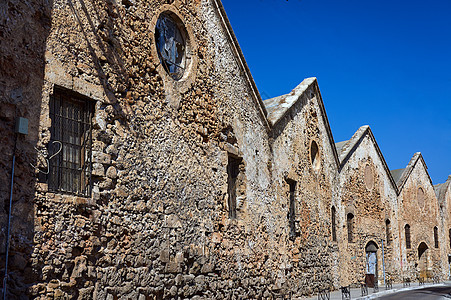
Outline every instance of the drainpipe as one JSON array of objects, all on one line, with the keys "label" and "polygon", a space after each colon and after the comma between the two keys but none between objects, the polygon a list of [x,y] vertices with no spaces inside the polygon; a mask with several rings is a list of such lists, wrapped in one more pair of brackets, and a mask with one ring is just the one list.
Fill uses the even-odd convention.
[{"label": "drainpipe", "polygon": [[384,253],[384,246],[383,239],[381,239],[382,251],[383,268],[383,273],[384,283],[384,287],[386,284],[386,279],[385,268]]},{"label": "drainpipe", "polygon": [[5,271],[3,283],[3,300],[7,300],[7,291],[8,269],[9,251],[11,231],[12,207],[13,192],[14,182],[14,177],[16,153],[18,133],[24,135],[28,135],[28,119],[20,117],[16,118],[14,140],[14,144],[12,166],[12,170],[10,188],[9,207],[7,228],[6,245]]},{"label": "drainpipe", "polygon": [[14,148],[13,153],[12,167],[12,171],[10,187],[9,207],[8,218],[7,228],[6,247],[5,269],[5,271],[3,283],[3,300],[7,300],[7,290],[8,270],[9,250],[11,226],[12,210],[12,204],[13,192],[14,180],[15,156],[17,141],[17,134],[15,134]]}]

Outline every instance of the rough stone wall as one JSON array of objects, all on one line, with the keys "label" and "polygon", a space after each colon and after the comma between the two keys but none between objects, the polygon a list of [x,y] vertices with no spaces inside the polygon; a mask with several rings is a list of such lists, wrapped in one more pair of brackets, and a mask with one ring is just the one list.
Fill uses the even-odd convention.
[{"label": "rough stone wall", "polygon": [[[331,224],[331,209],[333,204],[339,212],[340,205],[336,191],[337,165],[323,118],[319,103],[320,96],[316,85],[310,85],[304,92],[282,120],[274,126],[272,133],[273,142],[272,147],[274,158],[272,168],[276,201],[283,209],[276,211],[277,216],[282,222],[286,235],[289,231],[289,225],[286,211],[289,206],[289,187],[287,179],[296,181],[295,202],[295,213],[296,235],[294,239],[288,239],[283,251],[288,263],[286,273],[291,275],[292,289],[301,294],[308,294],[315,293],[319,289],[338,287],[338,243],[332,241]],[[318,162],[314,164],[311,159],[311,144],[313,140],[317,143],[319,150]]]},{"label": "rough stone wall", "polygon": [[[425,253],[427,260],[427,266],[426,275],[431,277],[439,275],[441,272],[440,248],[434,248],[434,226],[439,226],[439,213],[438,202],[436,196],[425,167],[420,158],[416,163],[410,175],[406,181],[399,195],[399,226],[401,243],[400,243],[402,259],[402,276],[414,280],[420,277],[421,269],[418,250],[420,243],[424,242],[428,248]],[[411,249],[406,249],[405,232],[405,225],[410,224]],[[424,200],[418,197],[418,190],[420,187],[424,192]],[[439,246],[443,241],[443,236],[439,236]]]},{"label": "rough stone wall", "polygon": [[[344,266],[341,275],[342,285],[357,284],[365,281],[366,267],[367,261],[365,248],[369,242],[374,242],[377,246],[377,278],[381,287],[384,281],[383,255],[384,255],[386,279],[391,278],[397,282],[400,278],[399,274],[400,264],[398,230],[397,221],[398,217],[397,202],[397,195],[369,133],[366,133],[350,156],[344,164],[340,171],[340,196],[344,210],[342,213],[345,219],[348,213],[354,214],[353,223],[352,242],[348,242],[348,230],[346,220],[343,226],[342,242],[339,246]],[[390,220],[390,232],[388,238],[386,234],[386,219]],[[385,249],[382,254],[382,245]]]},{"label": "rough stone wall", "polygon": [[439,216],[440,220],[440,227],[441,241],[440,245],[442,269],[442,274],[443,278],[451,278],[450,269],[450,260],[449,256],[451,253],[451,194],[451,176],[449,176],[446,182],[437,186],[441,186],[441,189],[438,194],[436,193],[438,199],[440,212]]},{"label": "rough stone wall", "polygon": [[[273,214],[270,168],[271,163],[267,132],[256,101],[239,65],[212,1],[176,2],[169,4],[157,1],[54,1],[52,27],[46,46],[46,66],[38,147],[46,147],[49,140],[48,100],[55,86],[71,89],[96,101],[93,137],[93,194],[89,199],[47,192],[46,183],[39,183],[35,203],[35,229],[32,268],[37,280],[28,290],[33,298],[71,298],[88,299],[192,297],[196,295],[216,299],[241,295],[251,298],[268,298],[281,289],[280,253],[272,252],[285,238]],[[154,46],[153,31],[159,12],[170,9],[186,24],[191,43],[192,65],[188,75],[178,82],[171,80],[160,64]],[[243,157],[246,195],[238,200],[237,220],[229,220],[227,210],[227,152]]]},{"label": "rough stone wall", "polygon": [[[8,0],[0,2],[0,126],[2,134],[0,145],[0,190],[3,196],[0,208],[0,267],[4,268],[5,238],[14,136],[14,118],[18,116],[29,118],[29,135],[18,137],[13,209],[9,291],[11,298],[93,299],[230,298],[270,299],[291,292],[297,295],[313,294],[320,288],[335,288],[355,279],[348,263],[356,249],[338,251],[346,242],[346,209],[340,201],[353,198],[360,251],[369,239],[383,239],[383,219],[390,215],[394,235],[393,246],[387,253],[396,269],[396,215],[394,195],[371,144],[366,144],[340,178],[317,85],[310,85],[285,118],[270,130],[252,85],[215,1],[45,0],[25,1]],[[45,153],[50,140],[49,98],[56,88],[65,88],[90,98],[95,105],[93,121],[93,191],[89,198],[49,192],[44,172],[47,168]],[[155,46],[154,30],[158,15],[168,9],[184,22],[189,40],[189,69],[180,81],[172,80],[160,63]],[[408,181],[400,198],[404,201],[402,218],[412,224],[412,234],[431,244],[433,223],[438,226],[436,209],[425,172],[420,170]],[[227,167],[229,155],[241,158],[236,220],[228,217],[228,181]],[[410,203],[415,180],[424,185],[431,213],[425,215],[427,230],[423,230]],[[291,240],[289,232],[289,188],[286,179],[296,180],[295,211],[296,236]],[[375,188],[368,192],[362,180],[362,168],[367,161],[374,167]],[[337,243],[331,237],[331,206],[337,210]],[[413,270],[415,250],[403,254],[405,272]],[[312,165],[311,152],[312,140],[319,146],[318,161]],[[431,249],[431,261],[439,262],[438,250]]]},{"label": "rough stone wall", "polygon": [[[33,249],[34,215],[32,201],[35,193],[33,168],[30,164],[36,165],[37,153],[34,148],[39,137],[38,132],[44,69],[44,54],[47,38],[50,28],[50,15],[52,8],[52,1],[26,1],[6,0],[0,2],[0,154],[0,217],[0,284],[2,288],[6,255],[6,242],[8,217],[13,155],[16,155],[11,226],[11,235],[9,256],[8,260],[9,282],[13,298],[24,298],[26,286],[35,279],[32,274],[30,260]],[[15,117],[27,118],[29,122],[28,135],[17,135],[17,148],[14,152],[15,142]]]}]

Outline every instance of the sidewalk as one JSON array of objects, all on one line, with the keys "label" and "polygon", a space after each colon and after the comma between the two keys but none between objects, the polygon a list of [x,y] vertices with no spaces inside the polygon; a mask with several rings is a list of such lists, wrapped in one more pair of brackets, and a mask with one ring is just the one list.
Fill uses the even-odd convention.
[{"label": "sidewalk", "polygon": [[[375,299],[381,296],[397,292],[402,291],[417,289],[433,286],[439,286],[450,285],[451,283],[450,281],[446,281],[438,284],[426,283],[420,286],[418,282],[412,282],[409,287],[403,287],[402,283],[393,284],[393,289],[386,290],[384,286],[380,287],[378,292],[374,293],[372,288],[368,288],[368,296],[364,296],[362,297],[360,288],[351,288],[351,299]],[[340,290],[330,292],[330,300],[342,300],[342,295]],[[298,298],[299,300],[303,299],[310,300],[318,300],[317,294],[315,297],[305,298]]]}]

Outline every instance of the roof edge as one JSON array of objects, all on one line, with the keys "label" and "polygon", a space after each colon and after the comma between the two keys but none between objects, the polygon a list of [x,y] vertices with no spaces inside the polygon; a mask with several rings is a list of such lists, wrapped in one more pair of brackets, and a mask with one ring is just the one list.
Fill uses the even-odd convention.
[{"label": "roof edge", "polygon": [[220,0],[213,0],[213,2],[216,7],[225,30],[226,34],[232,45],[232,49],[239,61],[239,64],[242,69],[245,76],[251,88],[252,94],[255,101],[259,108],[259,111],[268,131],[269,131],[271,127],[269,122],[267,118],[267,112],[262,100],[260,94],[254,81],[241,49],[238,42],[224,8]]},{"label": "roof edge", "polygon": [[357,130],[351,138],[345,145],[346,149],[340,156],[340,160],[339,173],[349,160],[349,159],[358,147],[367,133],[372,141],[378,155],[382,163],[384,169],[397,195],[399,194],[398,186],[394,180],[389,168],[383,155],[380,149],[373,133],[369,125],[363,125]]}]

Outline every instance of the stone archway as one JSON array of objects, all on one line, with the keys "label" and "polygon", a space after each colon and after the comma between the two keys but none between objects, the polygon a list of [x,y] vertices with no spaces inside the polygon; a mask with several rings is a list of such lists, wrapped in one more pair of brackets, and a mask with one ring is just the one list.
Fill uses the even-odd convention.
[{"label": "stone archway", "polygon": [[377,253],[378,247],[376,243],[372,241],[371,241],[369,242],[368,242],[365,248],[366,258],[365,283],[366,283],[368,287],[374,287],[377,280],[378,267],[377,262]]},{"label": "stone archway", "polygon": [[422,278],[426,279],[428,276],[428,267],[429,263],[428,258],[428,249],[429,249],[426,243],[422,242],[421,242],[418,247],[418,260],[419,274],[420,278]]}]

